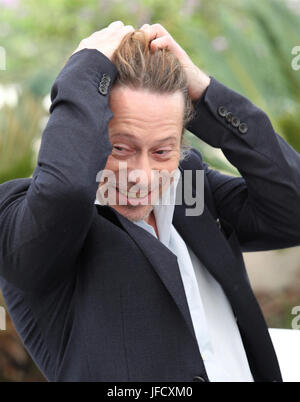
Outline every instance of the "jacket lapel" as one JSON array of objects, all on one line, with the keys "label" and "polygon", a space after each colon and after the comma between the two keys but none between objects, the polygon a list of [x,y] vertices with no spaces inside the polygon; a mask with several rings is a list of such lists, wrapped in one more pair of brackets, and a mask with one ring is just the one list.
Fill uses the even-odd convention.
[{"label": "jacket lapel", "polygon": [[135,224],[114,210],[117,217],[122,226],[127,232],[141,250],[151,264],[175,302],[187,325],[192,335],[195,337],[193,326],[187,302],[183,284],[180,273],[177,260],[177,256],[173,253],[162,243],[147,231]]},{"label": "jacket lapel", "polygon": [[[205,201],[203,211],[200,215],[192,216],[186,216],[186,210],[192,207],[186,205],[183,196],[181,203],[175,206],[173,221],[174,226],[186,243],[193,251],[211,274],[220,284],[229,298],[231,290],[240,283],[243,270],[239,269],[239,264],[244,262],[240,260],[240,255],[236,254],[239,246],[235,232],[229,224],[222,220],[222,224],[226,229],[227,234],[225,236],[225,230],[211,213],[208,207],[210,192],[206,176],[205,178],[204,185],[204,199]],[[184,169],[180,168],[182,173],[181,179],[183,182],[181,186],[177,186],[179,191],[184,188]],[[193,198],[197,196],[193,185],[191,189]]]},{"label": "jacket lapel", "polygon": [[237,265],[237,259],[230,244],[234,243],[236,239],[234,231],[226,238],[205,204],[203,214],[196,216],[185,216],[185,205],[176,205],[174,213],[174,218],[173,223],[176,229],[189,247],[190,247],[211,274],[220,284],[224,289],[232,288],[234,278],[238,281],[239,273]]}]

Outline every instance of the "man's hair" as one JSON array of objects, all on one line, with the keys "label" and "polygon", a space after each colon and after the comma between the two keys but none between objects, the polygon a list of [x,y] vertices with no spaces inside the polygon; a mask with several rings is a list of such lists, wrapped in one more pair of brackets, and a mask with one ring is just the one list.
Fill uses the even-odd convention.
[{"label": "man's hair", "polygon": [[182,94],[184,99],[184,104],[183,125],[181,139],[181,153],[180,160],[184,159],[189,152],[190,146],[185,144],[184,135],[184,130],[187,125],[194,117],[194,110],[191,98],[188,93],[188,86],[187,77],[183,67],[177,57],[167,49],[158,49],[155,51],[150,51],[150,43],[144,31],[140,30],[136,30],[125,35],[112,57],[112,61],[117,68],[118,74],[114,86],[123,85],[135,89],[148,89],[157,93],[173,93],[179,90]]}]

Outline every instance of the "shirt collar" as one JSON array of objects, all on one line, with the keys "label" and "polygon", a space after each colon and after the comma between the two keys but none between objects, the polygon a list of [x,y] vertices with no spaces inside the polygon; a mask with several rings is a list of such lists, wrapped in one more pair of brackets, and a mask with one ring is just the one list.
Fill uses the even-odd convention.
[{"label": "shirt collar", "polygon": [[[169,189],[162,194],[157,202],[154,206],[153,211],[155,217],[157,229],[158,231],[159,239],[167,248],[169,245],[170,237],[173,217],[174,213],[176,196],[176,190],[181,173],[178,167],[174,175],[174,179]],[[142,227],[147,230],[155,236],[156,236],[155,232],[153,227],[143,220],[133,222]]]}]

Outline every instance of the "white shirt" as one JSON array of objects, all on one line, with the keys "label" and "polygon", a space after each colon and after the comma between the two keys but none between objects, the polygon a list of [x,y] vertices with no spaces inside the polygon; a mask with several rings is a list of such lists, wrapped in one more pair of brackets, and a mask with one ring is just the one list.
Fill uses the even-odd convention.
[{"label": "white shirt", "polygon": [[[171,193],[173,197],[163,195],[156,204],[153,209],[160,241],[174,253],[177,257],[179,267],[198,345],[209,380],[213,382],[253,381],[248,362],[237,324],[229,302],[220,285],[212,276],[193,252],[186,244],[172,224],[175,205],[175,190],[181,173],[178,168],[174,180],[171,186]],[[133,222],[148,231],[157,238],[154,228],[143,220]],[[96,199],[95,203],[100,204]]]}]

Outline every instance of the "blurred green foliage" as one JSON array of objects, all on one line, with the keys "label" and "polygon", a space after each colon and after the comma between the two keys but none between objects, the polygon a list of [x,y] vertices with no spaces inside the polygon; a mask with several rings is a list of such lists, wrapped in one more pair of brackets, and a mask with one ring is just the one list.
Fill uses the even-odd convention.
[{"label": "blurred green foliage", "polygon": [[0,183],[12,179],[10,178],[26,177],[32,174],[33,165],[35,164],[35,156],[34,141],[38,139],[43,115],[44,111],[40,103],[31,95],[23,92],[19,98],[18,107],[3,106],[0,115],[0,128],[1,132],[0,139]]}]

